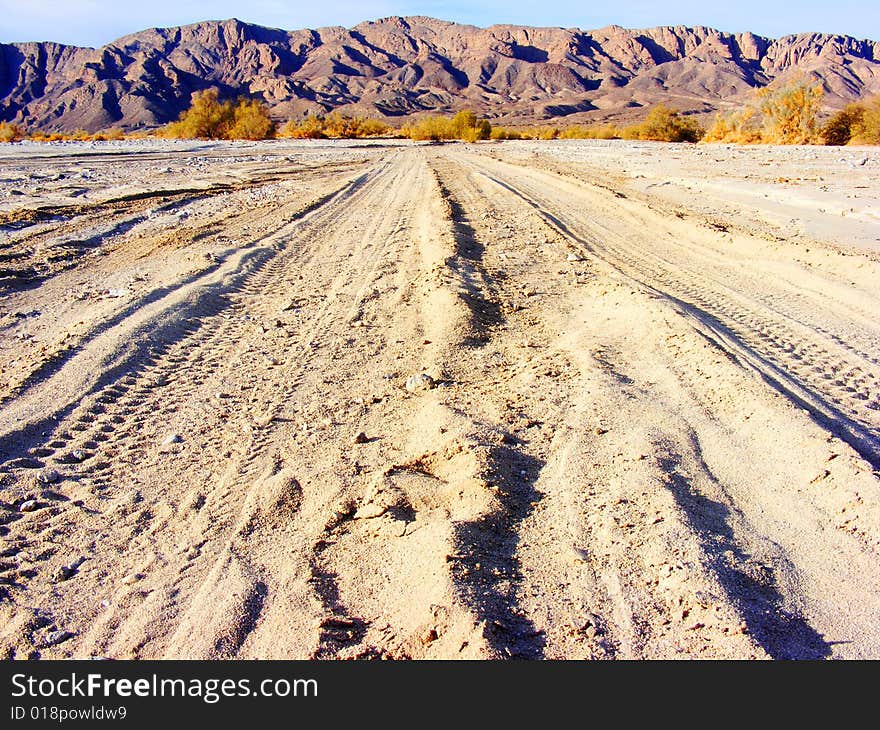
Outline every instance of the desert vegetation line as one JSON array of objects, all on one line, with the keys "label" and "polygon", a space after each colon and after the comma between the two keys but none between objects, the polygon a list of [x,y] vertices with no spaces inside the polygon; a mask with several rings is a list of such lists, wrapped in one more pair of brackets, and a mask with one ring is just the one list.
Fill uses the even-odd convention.
[{"label": "desert vegetation line", "polygon": [[[289,121],[280,128],[270,117],[268,107],[257,99],[220,100],[216,89],[194,93],[191,105],[178,119],[155,133],[158,137],[180,139],[260,140],[281,137],[299,139],[346,139],[388,137],[427,141],[459,140],[463,141],[533,139],[616,139],[670,142],[717,142],[739,144],[777,144],[880,145],[880,97],[852,103],[820,125],[819,118],[823,94],[821,87],[801,81],[782,86],[765,87],[740,108],[717,116],[706,130],[694,118],[662,104],[654,106],[640,123],[621,127],[609,123],[586,126],[493,127],[490,122],[466,110],[449,117],[434,115],[420,117],[396,128],[379,119],[363,116],[349,116],[336,112]],[[16,124],[0,123],[0,142],[15,142],[26,138],[35,141],[101,141],[125,138],[122,130],[112,129],[92,134],[81,131],[70,134],[37,132],[28,135]]]}]

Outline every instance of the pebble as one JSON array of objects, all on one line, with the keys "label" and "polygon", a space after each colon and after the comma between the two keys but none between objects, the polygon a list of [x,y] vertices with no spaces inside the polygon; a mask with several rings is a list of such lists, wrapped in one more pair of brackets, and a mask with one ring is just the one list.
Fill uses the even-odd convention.
[{"label": "pebble", "polygon": [[369,439],[365,433],[366,432],[361,431],[356,434],[352,443],[359,444],[368,443]]},{"label": "pebble", "polygon": [[45,646],[53,646],[61,643],[73,637],[74,633],[63,630],[57,630],[51,632],[45,637],[44,642]]},{"label": "pebble", "polygon": [[432,377],[424,373],[409,376],[405,383],[406,390],[413,392],[423,391],[431,389],[435,387],[435,382]]},{"label": "pebble", "polygon": [[102,298],[119,298],[126,297],[132,293],[127,289],[121,288],[109,288],[103,293]]},{"label": "pebble", "polygon": [[121,583],[124,585],[132,585],[138,582],[144,578],[143,574],[139,573],[132,573],[123,577]]},{"label": "pebble", "polygon": [[45,484],[52,484],[60,480],[60,475],[57,470],[53,469],[49,469],[42,472],[38,477],[39,481]]},{"label": "pebble", "polygon": [[77,573],[78,568],[85,562],[85,557],[80,557],[68,564],[63,565],[56,570],[54,578],[56,582],[59,582],[67,580]]},{"label": "pebble", "polygon": [[39,505],[36,500],[31,499],[24,502],[19,506],[19,512],[31,512],[37,509]]},{"label": "pebble", "polygon": [[86,452],[80,449],[76,449],[71,452],[71,458],[76,462],[82,462],[86,460],[87,456]]},{"label": "pebble", "polygon": [[566,260],[570,262],[578,262],[584,260],[578,255],[573,253],[569,253]]},{"label": "pebble", "polygon": [[172,433],[165,437],[165,438],[161,443],[162,446],[168,446],[174,444],[181,443],[183,440],[181,436],[176,433]]},{"label": "pebble", "polygon": [[54,578],[56,582],[60,582],[65,581],[72,577],[76,570],[69,565],[64,565],[59,567],[55,573]]}]

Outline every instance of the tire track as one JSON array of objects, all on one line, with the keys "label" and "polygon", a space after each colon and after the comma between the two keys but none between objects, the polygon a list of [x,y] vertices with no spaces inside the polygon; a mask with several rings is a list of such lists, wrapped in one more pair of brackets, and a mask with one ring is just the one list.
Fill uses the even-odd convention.
[{"label": "tire track", "polygon": [[544,190],[555,183],[550,175],[541,177],[543,188],[538,188],[531,176],[521,175],[515,183],[495,172],[487,174],[495,183],[528,203],[581,253],[596,257],[655,294],[674,303],[746,366],[752,368],[773,387],[800,407],[808,409],[820,423],[847,442],[876,468],[880,470],[880,416],[880,370],[869,360],[852,358],[859,350],[842,352],[835,339],[816,340],[821,333],[770,309],[755,310],[753,302],[728,285],[719,285],[709,276],[689,272],[686,264],[674,265],[651,250],[651,244],[644,242],[636,249],[630,239],[608,223],[613,217],[587,217],[561,205],[564,197],[548,198]]}]

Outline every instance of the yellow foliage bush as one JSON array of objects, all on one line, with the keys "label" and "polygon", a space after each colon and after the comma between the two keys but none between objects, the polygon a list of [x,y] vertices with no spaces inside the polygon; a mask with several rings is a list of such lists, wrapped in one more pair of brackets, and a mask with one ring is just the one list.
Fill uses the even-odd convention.
[{"label": "yellow foliage bush", "polygon": [[719,115],[702,140],[708,142],[784,144],[813,144],[823,141],[825,131],[818,128],[817,117],[823,97],[822,85],[811,86],[804,81],[797,81],[785,86],[768,86],[758,91],[754,99],[739,110],[725,116]]},{"label": "yellow foliage bush", "polygon": [[14,124],[10,124],[5,122],[0,122],[0,142],[13,142],[20,141],[23,137],[23,133],[19,126]]},{"label": "yellow foliage bush", "polygon": [[486,120],[478,119],[472,111],[460,111],[452,118],[437,116],[429,116],[404,126],[401,131],[404,136],[414,140],[426,141],[431,140],[435,141],[456,139],[472,142],[491,138],[492,130],[491,124]]},{"label": "yellow foliage bush", "polygon": [[851,103],[832,117],[822,129],[822,137],[825,145],[841,145],[852,144],[875,145],[880,144],[880,96],[867,101]]},{"label": "yellow foliage bush", "polygon": [[567,139],[619,139],[621,133],[614,124],[605,124],[588,127],[577,125],[564,129],[559,135],[560,138]]},{"label": "yellow foliage bush", "polygon": [[864,105],[859,103],[851,103],[831,117],[821,130],[821,134],[824,144],[836,146],[846,145],[851,141],[855,127],[861,122],[865,111]]},{"label": "yellow foliage bush", "polygon": [[179,120],[168,125],[161,131],[160,136],[182,139],[245,139],[254,140],[272,138],[275,134],[275,123],[270,119],[267,106],[258,100],[239,99],[237,103],[229,101],[220,102],[216,88],[194,94],[190,108],[182,113]]},{"label": "yellow foliage bush", "polygon": [[112,128],[100,131],[91,136],[94,141],[108,141],[123,140],[125,135],[122,130],[118,128]]},{"label": "yellow foliage bush", "polygon": [[392,134],[392,128],[383,121],[367,117],[341,115],[337,111],[325,116],[310,115],[298,122],[292,120],[286,124],[281,133],[284,137],[303,139],[313,139],[336,138],[351,139],[386,136]]},{"label": "yellow foliage bush", "polygon": [[490,134],[490,139],[495,140],[517,140],[526,138],[521,130],[499,127],[492,127]]},{"label": "yellow foliage bush", "polygon": [[703,142],[721,142],[743,144],[761,143],[762,139],[759,111],[751,106],[747,106],[726,115],[717,115],[714,122],[707,130],[702,139]]},{"label": "yellow foliage bush", "polygon": [[697,142],[702,138],[704,131],[697,121],[683,116],[679,112],[661,104],[652,108],[645,119],[641,123],[627,127],[620,131],[620,136],[624,139],[671,142]]},{"label": "yellow foliage bush", "polygon": [[267,107],[262,102],[252,99],[240,99],[234,109],[232,123],[226,134],[226,139],[239,140],[260,140],[274,138],[276,130],[276,126],[269,116]]},{"label": "yellow foliage bush", "polygon": [[111,128],[93,133],[80,129],[73,132],[46,132],[36,131],[29,134],[28,139],[39,142],[74,141],[97,141],[120,140],[125,139],[125,135],[121,129],[117,128]]},{"label": "yellow foliage bush", "polygon": [[864,104],[864,111],[853,125],[850,143],[854,144],[875,145],[880,144],[880,97],[876,97]]},{"label": "yellow foliage bush", "polygon": [[759,108],[763,118],[762,141],[773,144],[811,144],[820,141],[817,123],[817,115],[820,108],[824,92],[820,84],[812,87],[804,82],[798,82],[782,88],[767,87],[758,91]]}]

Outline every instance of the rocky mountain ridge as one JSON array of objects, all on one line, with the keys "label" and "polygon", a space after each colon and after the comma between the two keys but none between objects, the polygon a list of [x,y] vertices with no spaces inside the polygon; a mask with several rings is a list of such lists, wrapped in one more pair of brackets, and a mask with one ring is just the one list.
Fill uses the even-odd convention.
[{"label": "rocky mountain ridge", "polygon": [[423,17],[392,17],[353,26],[288,31],[253,25],[233,19],[137,32],[96,50],[49,42],[0,44],[0,120],[19,122],[30,128],[92,131],[113,126],[132,129],[153,127],[175,119],[197,90],[217,86],[225,96],[248,95],[263,98],[279,121],[337,109],[344,113],[396,118],[427,111],[447,112],[467,108],[505,124],[546,120],[567,123],[635,118],[643,107],[662,101],[689,113],[707,114],[739,104],[759,87],[793,78],[808,78],[824,85],[826,104],[832,109],[860,97],[880,93],[880,42],[822,33],[801,34],[772,39],[749,33],[732,34],[705,27],[660,27],[637,31],[614,26],[590,31],[503,25],[482,28]]}]

